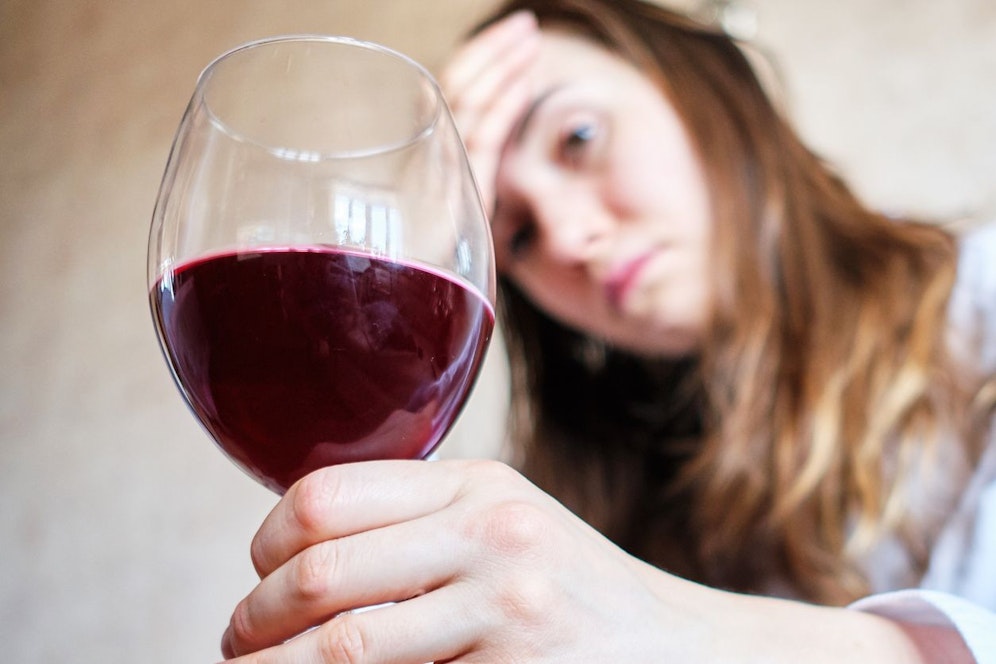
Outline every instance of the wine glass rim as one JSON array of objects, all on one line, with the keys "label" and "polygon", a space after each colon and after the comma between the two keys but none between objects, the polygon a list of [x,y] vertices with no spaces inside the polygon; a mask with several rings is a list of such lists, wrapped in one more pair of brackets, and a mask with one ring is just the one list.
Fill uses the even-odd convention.
[{"label": "wine glass rim", "polygon": [[[401,150],[417,142],[432,132],[439,122],[440,116],[446,110],[446,102],[439,85],[432,73],[423,65],[410,56],[382,44],[349,36],[314,33],[289,33],[264,37],[239,44],[216,56],[199,73],[195,86],[196,92],[212,122],[228,135],[236,139],[248,142],[284,158],[290,157],[302,161],[318,161],[342,159],[352,159],[378,156]],[[217,116],[208,101],[205,90],[206,84],[218,66],[239,53],[263,46],[291,42],[308,42],[337,44],[365,49],[388,56],[413,69],[430,86],[436,101],[433,114],[423,127],[403,140],[360,150],[335,150],[309,151],[277,147],[260,142],[232,127],[228,122]]]}]

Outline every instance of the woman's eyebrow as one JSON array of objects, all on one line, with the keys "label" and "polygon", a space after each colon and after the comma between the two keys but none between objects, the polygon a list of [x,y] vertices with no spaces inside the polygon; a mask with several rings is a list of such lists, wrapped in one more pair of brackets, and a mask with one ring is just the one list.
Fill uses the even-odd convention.
[{"label": "woman's eyebrow", "polygon": [[506,142],[506,146],[512,143],[520,144],[537,112],[548,99],[554,94],[565,87],[562,85],[557,85],[548,89],[534,99],[516,124],[509,136]]}]

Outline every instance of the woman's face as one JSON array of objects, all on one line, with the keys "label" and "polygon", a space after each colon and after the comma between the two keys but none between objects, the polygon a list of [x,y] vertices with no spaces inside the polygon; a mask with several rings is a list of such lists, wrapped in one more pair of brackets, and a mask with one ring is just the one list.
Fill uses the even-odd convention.
[{"label": "woman's face", "polygon": [[592,42],[563,32],[544,31],[533,81],[533,99],[504,144],[496,173],[493,224],[499,271],[516,283],[533,302],[558,320],[637,353],[651,355],[680,355],[694,352],[701,341],[710,301],[707,265],[712,225],[709,200],[703,172],[681,121],[661,91],[635,67]]}]

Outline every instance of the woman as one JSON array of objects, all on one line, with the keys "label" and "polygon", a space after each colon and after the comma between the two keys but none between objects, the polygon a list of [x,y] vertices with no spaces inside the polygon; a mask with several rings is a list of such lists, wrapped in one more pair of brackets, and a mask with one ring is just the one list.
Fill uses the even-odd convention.
[{"label": "woman", "polygon": [[[261,583],[236,609],[222,649],[240,662],[538,662],[783,661],[996,662],[996,572],[990,570],[996,522],[996,449],[990,428],[996,357],[996,272],[986,265],[996,234],[983,230],[960,240],[936,226],[886,218],[867,209],[799,140],[768,99],[739,49],[728,38],[639,0],[518,0],[510,3],[457,54],[442,78],[492,217],[502,289],[502,311],[513,370],[515,463],[528,479],[494,462],[371,463],[317,471],[290,490],[269,516],[252,544]],[[397,601],[378,610],[342,615],[344,609]]]}]

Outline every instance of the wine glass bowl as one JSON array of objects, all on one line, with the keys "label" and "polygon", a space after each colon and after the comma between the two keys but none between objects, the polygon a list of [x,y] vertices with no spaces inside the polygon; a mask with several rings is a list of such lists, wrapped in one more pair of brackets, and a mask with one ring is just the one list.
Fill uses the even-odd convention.
[{"label": "wine glass bowl", "polygon": [[464,149],[438,86],[425,69],[404,55],[378,45],[347,38],[303,35],[278,37],[243,45],[219,57],[202,72],[176,134],[153,215],[149,243],[150,306],[163,353],[186,403],[221,449],[242,469],[279,494],[312,469],[331,464],[379,458],[425,458],[437,447],[457,417],[477,377],[494,325],[495,276],[490,232]]}]

